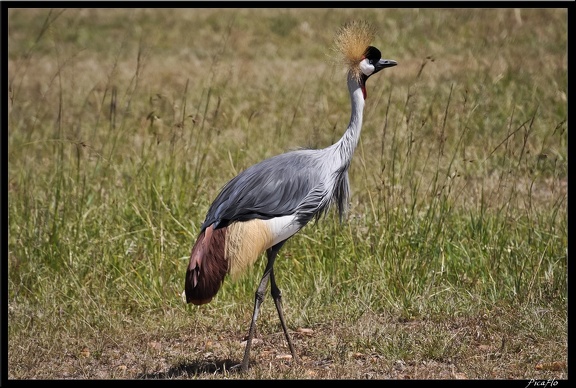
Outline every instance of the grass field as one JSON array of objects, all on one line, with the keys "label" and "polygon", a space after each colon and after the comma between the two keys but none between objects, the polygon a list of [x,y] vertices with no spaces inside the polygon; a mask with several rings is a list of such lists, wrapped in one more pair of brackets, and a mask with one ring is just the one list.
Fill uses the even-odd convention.
[{"label": "grass field", "polygon": [[[8,379],[542,379],[567,379],[567,11],[563,9],[12,9],[8,10]],[[362,137],[349,172],[352,190],[351,213],[342,224],[332,212],[316,224],[308,225],[282,248],[275,267],[287,321],[302,363],[293,365],[271,297],[265,299],[247,375],[229,370],[241,361],[256,289],[265,259],[237,282],[227,281],[210,305],[188,306],[181,299],[189,253],[209,205],[223,184],[243,169],[267,157],[298,147],[326,147],[340,138],[349,122],[350,104],[343,68],[332,61],[330,48],[337,28],[351,19],[366,19],[379,30],[373,45],[399,64],[369,79]]]}]

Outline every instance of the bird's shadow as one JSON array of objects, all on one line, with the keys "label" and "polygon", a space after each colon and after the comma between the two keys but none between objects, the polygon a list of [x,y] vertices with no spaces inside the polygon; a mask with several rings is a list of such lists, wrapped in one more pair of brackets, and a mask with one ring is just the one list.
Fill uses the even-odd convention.
[{"label": "bird's shadow", "polygon": [[168,370],[164,372],[146,373],[142,373],[135,378],[139,379],[173,379],[181,377],[188,377],[206,374],[215,375],[236,374],[240,374],[240,363],[229,359],[223,360],[209,360],[186,363],[182,363],[172,367]]}]

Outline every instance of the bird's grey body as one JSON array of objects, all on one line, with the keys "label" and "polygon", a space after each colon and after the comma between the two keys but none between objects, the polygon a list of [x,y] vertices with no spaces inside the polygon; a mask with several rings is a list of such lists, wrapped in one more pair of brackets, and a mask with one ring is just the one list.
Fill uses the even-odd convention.
[{"label": "bird's grey body", "polygon": [[319,218],[332,206],[337,207],[341,217],[346,213],[350,194],[348,171],[361,132],[364,103],[366,96],[365,81],[372,75],[384,68],[397,65],[395,61],[381,59],[379,50],[369,45],[358,47],[365,37],[364,25],[352,25],[341,40],[351,65],[347,78],[352,110],[348,127],[339,141],[323,149],[300,149],[272,157],[246,169],[227,183],[210,206],[196,242],[193,246],[186,275],[185,293],[187,303],[201,304],[208,303],[218,291],[226,275],[236,276],[254,263],[262,252],[266,251],[268,260],[264,274],[256,292],[254,309],[244,356],[241,366],[243,371],[247,369],[252,338],[254,334],[255,324],[268,282],[271,282],[271,291],[292,356],[297,359],[283,316],[280,291],[276,285],[273,267],[277,253],[286,241],[314,218]]},{"label": "bird's grey body", "polygon": [[333,172],[325,171],[321,156],[324,152],[316,150],[299,150],[275,156],[250,167],[231,180],[222,190],[213,203],[209,210],[202,229],[213,224],[215,228],[225,226],[234,221],[245,221],[256,218],[266,220],[273,218],[291,215],[295,215],[299,226],[303,226],[311,219],[326,208],[330,200],[331,194],[326,191],[328,176]]},{"label": "bird's grey body", "polygon": [[248,168],[234,178],[224,187],[211,206],[202,228],[212,225],[216,228],[226,226],[233,222],[255,219],[267,220],[284,216],[294,216],[294,221],[301,228],[313,218],[321,216],[331,204],[336,204],[341,212],[345,211],[349,191],[347,173],[348,163],[325,163],[322,155],[329,154],[329,150],[297,150],[273,157]]}]

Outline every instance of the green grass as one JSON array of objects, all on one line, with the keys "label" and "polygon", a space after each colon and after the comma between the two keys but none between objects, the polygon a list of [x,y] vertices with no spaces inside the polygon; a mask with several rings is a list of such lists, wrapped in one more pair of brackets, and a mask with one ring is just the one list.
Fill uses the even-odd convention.
[{"label": "green grass", "polygon": [[[94,9],[38,10],[10,9],[8,31],[8,378],[246,378],[515,379],[566,379],[567,370],[567,11],[562,9],[420,10],[253,9],[127,10]],[[325,147],[337,140],[347,127],[350,107],[343,69],[331,61],[329,48],[338,26],[352,18],[367,19],[379,29],[374,45],[399,64],[370,79],[361,140],[350,170],[352,199],[350,216],[341,224],[334,213],[304,229],[284,246],[275,267],[288,321],[302,365],[293,365],[281,357],[288,352],[272,301],[267,297],[258,321],[258,343],[254,346],[250,371],[243,377],[228,370],[241,360],[256,287],[264,269],[264,259],[237,282],[226,282],[212,303],[199,307],[184,304],[181,298],[188,255],[208,207],[224,183],[248,166],[270,156],[302,146]]]}]

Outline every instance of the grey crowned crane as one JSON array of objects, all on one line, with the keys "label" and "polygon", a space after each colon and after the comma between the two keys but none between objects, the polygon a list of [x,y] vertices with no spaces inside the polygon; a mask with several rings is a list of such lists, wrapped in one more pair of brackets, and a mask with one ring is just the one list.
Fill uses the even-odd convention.
[{"label": "grey crowned crane", "polygon": [[375,35],[371,26],[364,22],[351,22],[341,28],[335,39],[335,47],[348,68],[347,83],[351,101],[351,115],[349,124],[342,137],[334,144],[322,149],[299,149],[269,158],[244,170],[225,185],[211,205],[192,249],[185,279],[185,302],[200,305],[210,302],[218,291],[227,274],[235,278],[256,262],[262,252],[266,251],[267,265],[255,294],[254,308],[243,359],[240,365],[242,372],[248,369],[251,345],[254,335],[256,322],[268,283],[293,360],[298,361],[284,318],[281,301],[281,293],[275,281],[274,265],[277,254],[286,241],[314,218],[318,219],[334,204],[342,217],[346,212],[350,194],[348,170],[361,133],[364,105],[367,97],[366,84],[368,78],[386,68],[398,65],[396,61],[381,58],[381,52],[370,44]]}]

